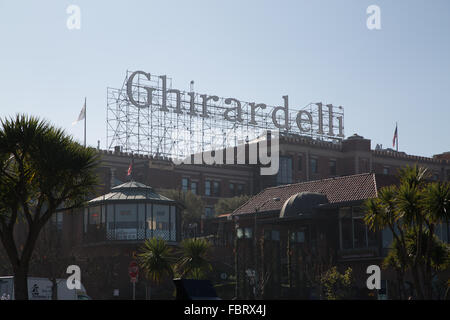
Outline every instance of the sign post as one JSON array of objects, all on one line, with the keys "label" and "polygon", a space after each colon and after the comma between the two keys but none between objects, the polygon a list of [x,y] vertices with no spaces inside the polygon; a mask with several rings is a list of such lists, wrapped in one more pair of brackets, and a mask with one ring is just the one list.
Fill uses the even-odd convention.
[{"label": "sign post", "polygon": [[139,272],[139,270],[138,265],[136,261],[131,261],[128,268],[128,272],[130,277],[130,281],[133,285],[133,300],[135,300],[135,284],[136,284]]}]

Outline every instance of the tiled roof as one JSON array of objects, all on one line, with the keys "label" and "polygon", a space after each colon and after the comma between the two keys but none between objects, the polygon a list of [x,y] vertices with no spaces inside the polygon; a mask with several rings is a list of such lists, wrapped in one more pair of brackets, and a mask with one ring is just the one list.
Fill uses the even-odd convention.
[{"label": "tiled roof", "polygon": [[[376,197],[379,189],[385,186],[394,184],[398,181],[396,177],[371,173],[361,174],[310,181],[268,188],[253,197],[233,212],[233,215],[238,215],[251,213],[255,213],[255,208],[259,208],[259,212],[264,212],[281,210],[282,206],[291,196],[300,192],[315,192],[325,194],[331,204],[336,203],[368,199]],[[268,200],[279,197],[280,201]],[[267,201],[267,202],[262,208],[261,206]]]}]

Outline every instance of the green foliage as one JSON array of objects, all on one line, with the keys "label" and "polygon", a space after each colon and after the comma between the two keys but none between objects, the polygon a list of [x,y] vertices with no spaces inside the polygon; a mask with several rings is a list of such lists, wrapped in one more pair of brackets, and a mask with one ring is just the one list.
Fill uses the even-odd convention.
[{"label": "green foliage", "polygon": [[85,148],[76,142],[61,129],[55,128],[48,123],[31,116],[17,115],[16,118],[1,120],[0,141],[0,199],[4,201],[3,212],[9,214],[20,208],[26,216],[40,220],[42,226],[60,205],[77,207],[83,203],[87,194],[92,191],[97,181],[93,170],[97,163],[98,158],[94,149]]},{"label": "green foliage", "polygon": [[203,279],[208,271],[211,271],[212,267],[207,258],[208,251],[210,248],[210,244],[207,240],[203,239],[197,239],[193,238],[183,240],[181,244],[182,252],[182,257],[178,262],[176,268],[179,273],[181,277],[187,277],[195,279]]},{"label": "green foliage", "polygon": [[204,239],[186,239],[182,241],[180,250],[176,252],[162,239],[153,238],[146,240],[138,255],[139,264],[147,278],[159,285],[164,279],[174,277],[174,275],[196,279],[204,279],[208,271],[212,271],[212,267],[208,259],[208,252],[210,248],[209,242]]},{"label": "green foliage", "polygon": [[140,253],[138,254],[139,266],[143,269],[145,274],[148,279],[154,282],[159,285],[163,280],[169,277],[173,277],[173,270],[172,266],[173,262],[172,251],[171,247],[162,239],[154,238],[150,238],[152,239],[147,239],[144,243]]},{"label": "green foliage", "polygon": [[[18,115],[12,118],[1,119],[0,138],[0,237],[17,279],[21,281],[16,293],[19,299],[27,299],[26,280],[29,264],[37,239],[41,230],[57,209],[81,207],[87,196],[94,190],[97,180],[94,170],[98,163],[98,157],[95,149],[83,147],[69,136],[61,129],[54,127],[47,122],[31,116],[23,115]],[[19,221],[27,225],[24,243],[15,244],[14,227]]]},{"label": "green foliage", "polygon": [[386,228],[392,232],[394,240],[389,253],[383,265],[394,267],[399,273],[399,283],[403,283],[402,274],[407,270],[411,271],[418,299],[432,299],[432,281],[433,273],[448,266],[448,246],[440,241],[435,235],[435,231],[439,223],[448,222],[450,210],[450,184],[445,182],[429,182],[429,173],[426,168],[416,166],[410,167],[408,166],[399,170],[399,185],[382,188],[379,192],[378,197],[374,199],[368,199],[365,203],[366,214],[364,218],[365,222],[371,230],[382,230]]},{"label": "green foliage", "polygon": [[200,196],[194,194],[190,191],[184,192],[180,190],[170,189],[160,190],[161,194],[169,198],[177,201],[183,205],[184,207],[182,218],[183,224],[185,225],[199,220],[204,212],[204,207],[205,205],[203,201]]},{"label": "green foliage", "polygon": [[347,299],[352,296],[353,284],[352,269],[350,268],[347,269],[343,275],[338,271],[336,266],[334,266],[321,275],[320,280],[327,300],[336,300]]},{"label": "green foliage", "polygon": [[231,213],[238,208],[243,204],[249,200],[250,196],[244,195],[240,196],[238,196],[230,198],[223,198],[218,201],[215,206],[215,210],[216,214]]},{"label": "green foliage", "polygon": [[[431,260],[431,265],[434,270],[446,270],[450,265],[450,245],[443,242],[434,235],[433,236],[431,242],[430,254]],[[403,266],[403,270],[407,270],[411,267],[408,265],[402,266],[400,249],[402,244],[396,239],[394,239],[388,254],[383,262],[383,267],[387,268],[390,266],[400,270]],[[418,253],[417,246],[417,242],[415,238],[415,233],[408,231],[405,237],[406,249],[408,256],[416,256]],[[420,251],[422,255],[421,259],[426,259],[425,254],[427,251],[426,247],[430,236],[429,232],[424,232],[422,236],[424,240],[422,244],[422,248]]]}]

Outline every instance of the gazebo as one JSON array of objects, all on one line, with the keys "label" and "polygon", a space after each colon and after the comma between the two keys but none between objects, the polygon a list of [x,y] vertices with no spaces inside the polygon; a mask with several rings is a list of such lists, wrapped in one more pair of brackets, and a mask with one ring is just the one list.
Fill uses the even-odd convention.
[{"label": "gazebo", "polygon": [[84,242],[115,241],[140,241],[150,238],[161,238],[169,242],[175,242],[179,241],[180,233],[180,205],[175,201],[156,193],[153,188],[135,181],[130,181],[112,188],[110,192],[89,201],[84,213]]}]

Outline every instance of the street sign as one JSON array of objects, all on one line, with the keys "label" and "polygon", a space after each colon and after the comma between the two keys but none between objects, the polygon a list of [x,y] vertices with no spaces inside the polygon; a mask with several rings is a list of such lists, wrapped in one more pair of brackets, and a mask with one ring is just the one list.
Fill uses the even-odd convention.
[{"label": "street sign", "polygon": [[139,272],[139,270],[137,262],[133,260],[133,261],[130,262],[128,269],[129,274],[131,283],[133,284],[133,300],[135,300],[135,284],[136,284]]},{"label": "street sign", "polygon": [[131,282],[136,282],[138,277],[139,271],[138,265],[136,261],[131,261],[129,265],[128,270]]}]

